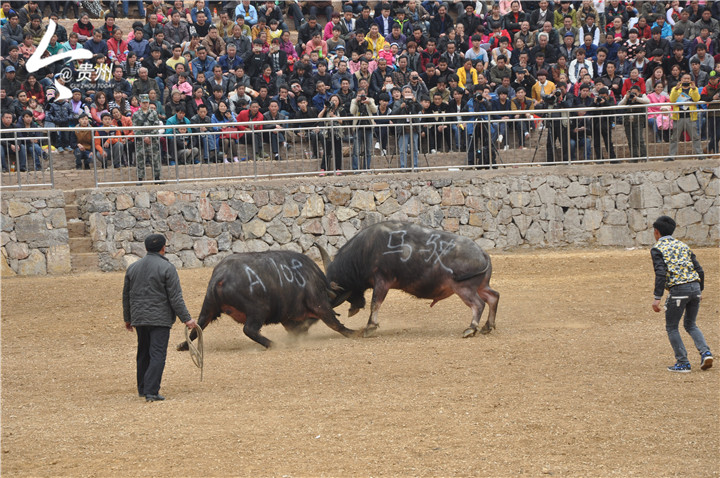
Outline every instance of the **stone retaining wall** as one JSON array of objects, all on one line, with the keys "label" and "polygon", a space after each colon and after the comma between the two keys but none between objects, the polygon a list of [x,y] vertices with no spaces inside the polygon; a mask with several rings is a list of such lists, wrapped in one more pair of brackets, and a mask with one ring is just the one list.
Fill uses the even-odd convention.
[{"label": "stone retaining wall", "polygon": [[30,275],[63,274],[71,272],[71,262],[64,196],[62,191],[33,191],[23,192],[3,193],[0,209],[1,240],[3,261],[1,261],[3,275]]},{"label": "stone retaining wall", "polygon": [[[409,220],[472,238],[485,249],[506,250],[520,248],[604,246],[645,247],[653,243],[651,223],[658,215],[669,214],[680,224],[675,235],[695,246],[720,246],[720,160],[602,166],[558,166],[551,168],[524,168],[489,171],[442,172],[372,176],[361,175],[248,182],[208,183],[82,190],[76,191],[77,202],[103,271],[121,270],[145,254],[143,239],[151,232],[163,232],[168,238],[168,257],[178,268],[211,267],[230,253],[283,248],[305,253],[318,260],[315,241],[327,247],[331,255],[364,226],[387,219]],[[3,273],[28,275],[69,273],[71,266],[65,201],[61,191],[3,192],[1,206]]]},{"label": "stone retaining wall", "polygon": [[122,188],[78,192],[78,204],[100,258],[101,270],[120,270],[144,255],[143,237],[152,232],[163,232],[168,238],[168,259],[178,267],[211,267],[232,252],[261,251],[279,247],[318,256],[314,241],[326,246],[331,254],[364,226],[387,219],[409,220],[471,237],[485,249],[498,249],[579,246],[647,246],[653,242],[651,223],[660,214],[672,215],[680,225],[675,235],[695,246],[717,246],[720,242],[720,162],[713,161],[666,164],[609,166],[506,169],[500,171],[405,174],[374,176],[355,175],[330,178],[316,178],[211,184],[162,186],[154,189]]}]

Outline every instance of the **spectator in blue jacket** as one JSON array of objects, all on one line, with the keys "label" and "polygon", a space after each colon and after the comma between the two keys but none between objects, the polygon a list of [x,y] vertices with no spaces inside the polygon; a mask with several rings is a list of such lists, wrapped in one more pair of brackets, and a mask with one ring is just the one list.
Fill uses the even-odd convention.
[{"label": "spectator in blue jacket", "polygon": [[94,29],[92,38],[85,42],[84,48],[89,50],[95,55],[102,55],[107,57],[108,53],[108,49],[106,41],[102,39],[102,31],[99,29]]},{"label": "spectator in blue jacket", "polygon": [[235,44],[229,43],[227,46],[227,54],[222,56],[218,59],[217,63],[222,69],[223,73],[229,73],[233,75],[235,74],[235,69],[239,66],[243,64],[242,58],[237,54],[237,48]]},{"label": "spectator in blue jacket", "polygon": [[198,74],[201,72],[205,73],[207,77],[212,77],[212,70],[216,64],[215,60],[207,55],[207,51],[206,47],[201,45],[197,49],[197,56],[191,63],[193,76],[197,79]]}]

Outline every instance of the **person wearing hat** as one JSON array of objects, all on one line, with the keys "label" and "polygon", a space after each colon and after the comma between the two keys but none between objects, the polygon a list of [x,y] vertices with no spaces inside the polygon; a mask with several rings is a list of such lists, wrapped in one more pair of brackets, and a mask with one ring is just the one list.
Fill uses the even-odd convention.
[{"label": "person wearing hat", "polygon": [[21,82],[17,79],[16,70],[13,66],[9,66],[5,69],[5,73],[2,79],[2,86],[6,93],[6,96],[13,99],[17,96],[17,92],[21,90]]},{"label": "person wearing hat", "polygon": [[145,397],[147,402],[161,401],[166,399],[159,394],[165,363],[171,328],[177,315],[189,330],[198,326],[190,315],[183,299],[181,285],[177,271],[165,256],[166,250],[166,238],[160,234],[149,234],[144,241],[147,255],[128,267],[125,275],[122,300],[124,321],[126,329],[131,332],[135,329],[138,341],[136,358],[137,376],[137,391],[140,397]]},{"label": "person wearing hat", "polygon": [[709,142],[707,148],[708,154],[715,154],[718,150],[718,143],[720,140],[720,74],[714,70],[709,73],[708,84],[702,89],[701,96],[702,101],[708,103],[707,108],[707,117],[708,136]]},{"label": "person wearing hat", "polygon": [[[145,177],[145,170],[146,162],[151,162],[155,181],[159,181],[161,173],[161,162],[159,138],[155,135],[159,132],[155,129],[143,129],[135,132],[138,139],[136,139],[136,155],[137,173],[138,181],[143,181]],[[146,93],[140,96],[140,109],[133,114],[132,119],[133,126],[157,126],[160,122],[157,112],[149,107],[149,97]]]}]

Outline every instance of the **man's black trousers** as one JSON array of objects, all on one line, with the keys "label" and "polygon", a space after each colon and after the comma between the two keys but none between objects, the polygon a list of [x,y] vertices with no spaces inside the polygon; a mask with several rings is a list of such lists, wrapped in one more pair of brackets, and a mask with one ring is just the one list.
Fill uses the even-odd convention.
[{"label": "man's black trousers", "polygon": [[170,333],[170,327],[146,326],[138,326],[136,330],[138,338],[137,363],[137,382],[139,395],[158,395],[165,365]]}]

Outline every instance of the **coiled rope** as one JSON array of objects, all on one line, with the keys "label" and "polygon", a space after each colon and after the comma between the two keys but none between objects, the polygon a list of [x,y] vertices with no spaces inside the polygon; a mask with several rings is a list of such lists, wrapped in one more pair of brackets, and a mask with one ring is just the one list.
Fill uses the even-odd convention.
[{"label": "coiled rope", "polygon": [[190,339],[190,329],[185,326],[185,335],[192,361],[200,370],[200,381],[204,380],[203,379],[203,360],[204,356],[203,337],[202,330],[200,326],[196,326],[194,330],[196,330],[197,334],[197,345],[193,343]]}]

